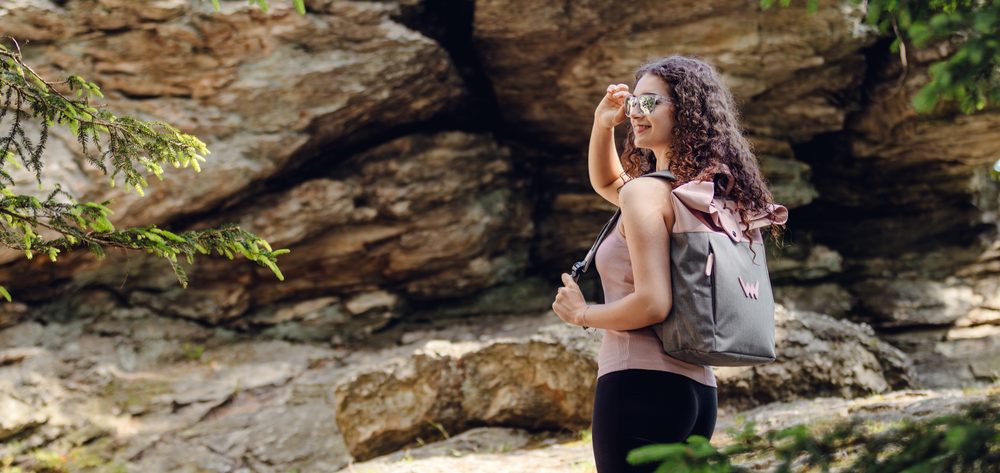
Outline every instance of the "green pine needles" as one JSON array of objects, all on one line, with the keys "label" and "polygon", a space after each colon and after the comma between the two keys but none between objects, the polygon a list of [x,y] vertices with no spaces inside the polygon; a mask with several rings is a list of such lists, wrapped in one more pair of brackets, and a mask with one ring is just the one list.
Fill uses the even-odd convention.
[{"label": "green pine needles", "polygon": [[756,459],[766,455],[773,458],[771,473],[812,472],[892,473],[922,473],[943,472],[966,473],[1000,472],[1000,398],[993,394],[989,399],[968,404],[955,413],[919,420],[906,419],[888,427],[856,418],[820,428],[798,425],[760,435],[755,433],[753,423],[745,423],[742,428],[732,428],[733,443],[720,450],[712,446],[704,437],[693,435],[684,443],[649,445],[632,450],[626,459],[632,465],[659,462],[657,473],[741,473],[760,470],[734,464],[734,457]]},{"label": "green pine needles", "polygon": [[[269,10],[269,5],[267,0],[248,0],[248,5],[252,6],[256,4],[263,12],[267,13]],[[304,0],[292,0],[293,8],[300,14],[304,14],[306,13]],[[219,0],[211,0],[215,11],[220,11],[220,5]]]},{"label": "green pine needles", "polygon": [[[109,202],[79,202],[57,185],[44,200],[32,196],[15,194],[8,188],[16,185],[6,166],[23,167],[33,173],[40,189],[42,185],[43,154],[50,126],[64,125],[74,132],[88,162],[109,176],[109,185],[114,187],[119,176],[127,187],[142,196],[148,184],[146,176],[151,174],[162,180],[163,167],[191,168],[198,172],[209,150],[199,138],[181,132],[167,123],[117,115],[90,104],[92,97],[103,97],[98,86],[76,75],[55,83],[46,81],[23,62],[16,40],[12,38],[13,48],[0,44],[0,94],[4,102],[0,110],[0,130],[6,119],[10,124],[9,132],[0,136],[0,244],[21,251],[30,260],[37,254],[47,255],[54,263],[59,253],[84,247],[99,257],[104,257],[107,246],[143,251],[166,258],[182,287],[187,287],[188,277],[176,258],[181,255],[191,265],[196,254],[215,254],[233,259],[237,254],[271,270],[280,281],[284,278],[277,265],[276,257],[288,253],[287,249],[273,250],[268,242],[234,224],[227,224],[217,229],[195,230],[177,233],[153,226],[116,229],[110,220]],[[41,123],[41,132],[36,144],[26,133],[22,125],[25,119]],[[0,285],[0,295],[10,302],[11,294]]]}]

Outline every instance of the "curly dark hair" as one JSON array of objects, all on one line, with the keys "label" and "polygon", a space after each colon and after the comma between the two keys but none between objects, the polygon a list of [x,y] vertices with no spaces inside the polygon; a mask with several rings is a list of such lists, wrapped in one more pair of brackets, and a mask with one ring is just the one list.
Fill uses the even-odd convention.
[{"label": "curly dark hair", "polygon": [[[712,180],[715,184],[716,194],[736,201],[742,221],[746,225],[750,217],[764,211],[773,201],[773,197],[761,172],[750,142],[745,138],[739,121],[740,115],[730,91],[713,66],[695,57],[672,55],[648,62],[637,69],[634,76],[637,83],[645,74],[655,74],[669,85],[669,97],[674,106],[674,121],[670,149],[669,170],[677,177],[676,186],[694,180]],[[656,159],[653,150],[635,147],[634,131],[630,121],[621,161],[626,172],[631,178],[655,171]],[[769,235],[778,243],[784,228],[784,224],[772,224]],[[731,183],[720,170],[729,169],[735,181]],[[747,238],[751,239],[751,231],[745,231]]]}]

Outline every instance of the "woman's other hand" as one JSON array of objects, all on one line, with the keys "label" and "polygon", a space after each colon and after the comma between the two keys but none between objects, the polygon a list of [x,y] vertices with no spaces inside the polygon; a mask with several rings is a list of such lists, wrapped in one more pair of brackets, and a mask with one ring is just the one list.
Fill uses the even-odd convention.
[{"label": "woman's other hand", "polygon": [[582,315],[587,305],[584,297],[579,287],[570,275],[566,273],[562,273],[561,278],[565,287],[560,287],[557,292],[555,300],[552,306],[553,311],[563,320],[568,323],[575,325],[582,325]]},{"label": "woman's other hand", "polygon": [[595,111],[595,124],[607,128],[612,128],[626,119],[624,107],[625,101],[629,93],[627,84],[613,84],[608,86],[606,93],[602,100]]}]

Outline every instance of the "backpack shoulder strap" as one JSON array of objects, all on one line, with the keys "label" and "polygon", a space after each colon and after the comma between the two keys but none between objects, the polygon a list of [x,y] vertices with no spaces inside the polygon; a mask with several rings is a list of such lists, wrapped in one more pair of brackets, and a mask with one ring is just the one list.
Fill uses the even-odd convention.
[{"label": "backpack shoulder strap", "polygon": [[643,177],[650,176],[663,178],[667,179],[671,181],[676,181],[676,178],[669,170],[665,169],[663,170],[644,174],[638,177]]},{"label": "backpack shoulder strap", "polygon": [[605,224],[591,248],[586,255],[583,260],[576,262],[573,266],[570,273],[571,277],[576,281],[587,271],[596,255],[597,248],[615,227],[621,213],[621,209],[619,207]]}]

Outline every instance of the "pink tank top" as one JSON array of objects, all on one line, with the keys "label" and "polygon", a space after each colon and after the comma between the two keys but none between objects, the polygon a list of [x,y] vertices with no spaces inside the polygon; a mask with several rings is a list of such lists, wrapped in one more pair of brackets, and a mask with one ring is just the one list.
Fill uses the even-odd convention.
[{"label": "pink tank top", "polygon": [[[660,341],[650,326],[638,329],[623,331],[602,329],[603,335],[598,357],[598,377],[609,372],[630,369],[644,369],[666,371],[683,375],[705,385],[717,387],[715,376],[710,366],[693,364],[671,357],[664,352]],[[620,227],[616,225],[598,248],[594,260],[604,290],[605,302],[610,303],[620,299],[635,291],[631,261],[626,243],[620,233]]]}]

